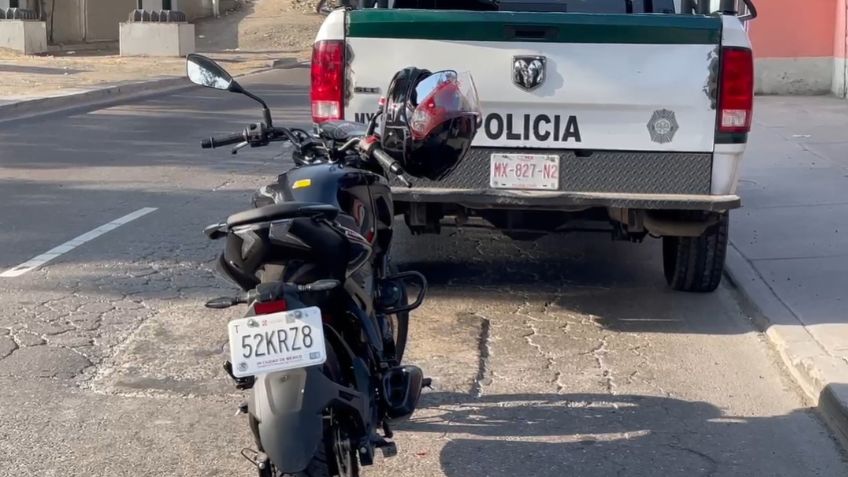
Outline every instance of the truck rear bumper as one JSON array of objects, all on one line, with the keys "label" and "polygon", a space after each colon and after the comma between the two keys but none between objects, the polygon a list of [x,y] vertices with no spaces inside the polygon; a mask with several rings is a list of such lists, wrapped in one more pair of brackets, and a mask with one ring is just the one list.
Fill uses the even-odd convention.
[{"label": "truck rear bumper", "polygon": [[472,209],[528,209],[551,210],[577,210],[595,207],[604,207],[659,210],[688,210],[721,211],[737,208],[742,204],[738,195],[699,195],[587,192],[562,192],[480,189],[416,188],[392,187],[394,199],[398,202],[455,204]]}]

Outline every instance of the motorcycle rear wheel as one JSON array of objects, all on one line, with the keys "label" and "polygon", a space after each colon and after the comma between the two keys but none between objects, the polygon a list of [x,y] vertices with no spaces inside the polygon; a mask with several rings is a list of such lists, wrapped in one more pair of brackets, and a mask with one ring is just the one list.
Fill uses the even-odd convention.
[{"label": "motorcycle rear wheel", "polygon": [[[323,431],[323,445],[320,445],[305,471],[294,474],[284,474],[273,470],[268,477],[359,477],[359,467],[356,452],[356,448],[335,415],[330,411],[325,420]],[[340,364],[332,348],[328,346],[328,355],[325,364],[325,372],[335,379],[339,379],[341,372]],[[259,477],[265,477],[261,472]]]},{"label": "motorcycle rear wheel", "polygon": [[359,467],[355,451],[350,444],[350,440],[341,432],[341,428],[337,425],[332,426],[328,425],[324,428],[325,440],[325,446],[321,445],[305,471],[295,474],[275,474],[281,477],[359,477]]}]

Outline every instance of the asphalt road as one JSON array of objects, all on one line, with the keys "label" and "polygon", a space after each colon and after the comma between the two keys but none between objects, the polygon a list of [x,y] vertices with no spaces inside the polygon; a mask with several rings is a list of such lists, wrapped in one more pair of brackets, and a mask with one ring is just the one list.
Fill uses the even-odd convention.
[{"label": "asphalt road", "polygon": [[[145,475],[254,475],[238,451],[252,444],[244,417],[232,415],[240,399],[221,371],[226,321],[240,311],[212,312],[201,307],[204,300],[232,289],[212,276],[211,265],[220,244],[205,242],[201,228],[247,206],[249,194],[288,165],[269,148],[232,156],[225,150],[206,153],[197,146],[203,136],[232,132],[259,115],[247,98],[197,88],[187,92],[73,116],[60,116],[0,126],[0,273],[141,208],[157,209],[60,254],[42,267],[0,282],[0,476]],[[397,432],[400,455],[365,471],[365,476],[451,476],[670,475],[845,476],[848,468],[843,452],[801,397],[737,304],[735,291],[725,286],[712,295],[679,294],[666,290],[660,273],[659,243],[613,243],[603,236],[550,237],[533,243],[514,242],[490,231],[463,230],[438,236],[410,237],[402,227],[395,255],[403,268],[422,270],[433,284],[427,304],[414,314],[410,358],[435,379],[435,390],[425,395],[420,412]],[[307,123],[306,69],[264,73],[243,82],[273,105],[277,123]]]}]

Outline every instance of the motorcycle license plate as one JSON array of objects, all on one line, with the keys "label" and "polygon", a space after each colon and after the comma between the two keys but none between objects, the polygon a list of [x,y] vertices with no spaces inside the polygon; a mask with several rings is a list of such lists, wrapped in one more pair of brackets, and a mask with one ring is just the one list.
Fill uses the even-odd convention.
[{"label": "motorcycle license plate", "polygon": [[502,189],[549,190],[554,191],[559,189],[559,155],[513,154],[499,154],[490,155],[490,187]]},{"label": "motorcycle license plate", "polygon": [[265,373],[301,368],[325,363],[326,357],[326,348],[323,330],[321,312],[318,306],[233,320],[229,324],[229,342],[233,375],[242,377]]}]

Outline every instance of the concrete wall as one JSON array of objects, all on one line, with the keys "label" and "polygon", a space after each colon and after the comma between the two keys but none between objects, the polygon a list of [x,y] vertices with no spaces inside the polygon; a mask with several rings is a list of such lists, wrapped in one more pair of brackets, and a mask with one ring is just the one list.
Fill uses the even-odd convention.
[{"label": "concrete wall", "polygon": [[801,2],[794,0],[770,0],[766,2],[758,2],[759,17],[750,23],[749,29],[755,56],[756,92],[766,94],[820,94],[844,90],[845,50],[845,0],[808,0]]},{"label": "concrete wall", "polygon": [[[56,0],[52,24],[52,43],[78,43],[92,41],[116,41],[119,37],[119,23],[126,21],[131,10],[136,9],[136,0]],[[185,12],[189,20],[211,16],[213,12],[212,0],[172,0],[172,7]],[[159,10],[162,6],[162,0],[143,0],[143,7],[148,10]],[[220,0],[221,12],[235,7],[236,0]],[[45,17],[49,18],[52,0],[44,0]],[[47,21],[48,37],[51,33],[51,22]],[[8,0],[0,0],[0,6]],[[25,0],[32,2],[36,0]]]},{"label": "concrete wall", "polygon": [[194,25],[186,23],[125,23],[120,23],[120,55],[125,56],[184,56],[195,51],[195,34]]},{"label": "concrete wall", "polygon": [[47,50],[47,36],[45,23],[40,21],[0,20],[0,48],[6,48],[18,51],[24,54],[32,54],[41,53]]},{"label": "concrete wall", "polygon": [[802,94],[826,94],[831,91],[834,72],[834,57],[799,57],[797,58],[755,58],[755,87],[757,94],[787,94],[791,95]]}]

